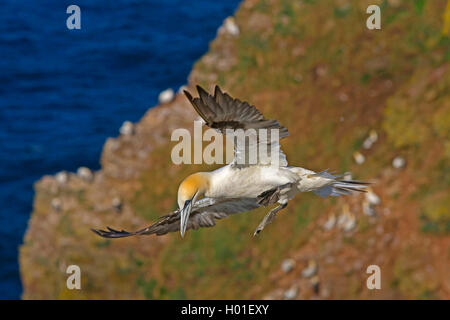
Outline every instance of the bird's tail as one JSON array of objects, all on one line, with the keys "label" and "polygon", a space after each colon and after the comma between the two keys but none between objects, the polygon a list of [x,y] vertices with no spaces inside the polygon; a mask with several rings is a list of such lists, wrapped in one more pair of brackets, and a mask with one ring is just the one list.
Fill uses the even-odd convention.
[{"label": "bird's tail", "polygon": [[322,197],[335,196],[347,195],[351,194],[355,192],[367,192],[365,189],[372,183],[355,180],[349,179],[343,179],[345,175],[334,175],[326,170],[315,174],[317,176],[331,180],[330,183],[323,187],[314,191],[314,193]]}]

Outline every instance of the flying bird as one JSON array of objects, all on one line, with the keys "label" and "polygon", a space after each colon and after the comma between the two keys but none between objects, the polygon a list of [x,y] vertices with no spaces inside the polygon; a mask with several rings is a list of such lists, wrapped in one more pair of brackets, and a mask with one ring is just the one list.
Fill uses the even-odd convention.
[{"label": "flying bird", "polygon": [[[181,236],[184,237],[186,230],[215,226],[217,220],[222,219],[234,214],[250,211],[259,207],[277,204],[277,206],[268,212],[256,229],[255,236],[274,220],[278,212],[286,207],[289,201],[301,192],[312,192],[322,197],[347,195],[356,192],[364,192],[369,183],[348,179],[343,179],[343,175],[335,175],[327,170],[318,172],[299,167],[289,166],[285,155],[279,146],[279,140],[288,136],[288,130],[277,121],[267,119],[253,106],[246,102],[233,98],[216,86],[213,96],[197,85],[199,97],[193,98],[189,91],[184,91],[187,98],[208,127],[215,129],[226,135],[232,135],[240,130],[252,130],[255,139],[248,139],[241,143],[234,143],[234,158],[232,162],[214,171],[194,173],[183,180],[178,189],[178,209],[162,217],[155,223],[143,229],[134,232],[120,231],[107,227],[108,231],[92,229],[97,234],[106,238],[118,238],[139,235],[161,235],[180,230]],[[271,152],[259,153],[251,162],[251,153],[257,152],[262,146]],[[265,132],[274,130],[278,133],[273,137]]]}]

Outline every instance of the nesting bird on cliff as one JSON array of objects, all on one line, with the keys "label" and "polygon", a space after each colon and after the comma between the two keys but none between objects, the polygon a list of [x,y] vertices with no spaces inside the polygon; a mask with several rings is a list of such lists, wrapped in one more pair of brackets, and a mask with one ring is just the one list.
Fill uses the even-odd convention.
[{"label": "nesting bird on cliff", "polygon": [[[262,206],[267,206],[277,203],[276,207],[270,210],[256,229],[254,235],[258,234],[268,224],[272,222],[278,212],[287,206],[289,200],[301,192],[313,192],[321,197],[347,195],[356,192],[363,192],[369,183],[351,180],[344,180],[342,175],[334,175],[326,170],[318,173],[299,167],[288,166],[285,154],[280,148],[279,140],[288,136],[288,131],[275,120],[268,120],[253,106],[232,97],[216,86],[213,96],[197,85],[199,97],[193,98],[189,92],[183,91],[194,108],[207,125],[227,135],[231,135],[239,131],[251,131],[255,139],[244,140],[244,143],[234,143],[234,158],[231,163],[211,172],[198,172],[187,177],[180,185],[178,191],[178,210],[160,218],[156,223],[136,232],[119,231],[108,227],[108,231],[100,230],[92,230],[99,235],[108,238],[117,238],[135,235],[164,234],[180,230],[182,238],[187,230],[214,226],[217,220],[233,214],[249,211]],[[251,154],[257,152],[256,161],[251,161]],[[258,152],[263,147],[270,152]]]}]

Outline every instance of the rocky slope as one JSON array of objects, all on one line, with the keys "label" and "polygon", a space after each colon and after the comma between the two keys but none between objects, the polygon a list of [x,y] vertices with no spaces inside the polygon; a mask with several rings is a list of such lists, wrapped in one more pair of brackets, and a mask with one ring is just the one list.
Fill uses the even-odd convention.
[{"label": "rocky slope", "polygon": [[[133,129],[106,142],[101,159],[102,169],[90,175],[87,170],[44,177],[36,183],[34,206],[23,245],[20,250],[20,263],[25,299],[96,298],[160,299],[173,298],[299,298],[450,298],[450,215],[449,211],[450,171],[450,40],[450,5],[443,1],[359,1],[341,0],[331,1],[245,0],[241,5],[234,20],[229,20],[220,29],[208,52],[196,64],[189,78],[189,89],[198,83],[209,88],[217,83],[230,93],[254,104],[270,118],[276,118],[289,129],[291,137],[281,142],[290,163],[315,170],[330,169],[342,172],[352,171],[354,178],[375,181],[372,197],[359,196],[325,200],[309,194],[301,195],[257,238],[250,236],[264,214],[264,209],[226,219],[213,228],[189,232],[183,241],[178,234],[110,241],[97,237],[88,229],[107,226],[136,230],[176,207],[177,184],[190,172],[212,169],[206,166],[173,165],[168,159],[175,143],[170,141],[171,130],[182,127],[192,129],[196,114],[182,95],[177,95],[173,101],[150,109]],[[370,31],[365,26],[367,5],[377,3],[382,7],[382,29]],[[72,264],[80,265],[82,273],[82,290],[67,290],[65,269]],[[366,267],[373,264],[381,266],[382,290],[367,290]]]}]

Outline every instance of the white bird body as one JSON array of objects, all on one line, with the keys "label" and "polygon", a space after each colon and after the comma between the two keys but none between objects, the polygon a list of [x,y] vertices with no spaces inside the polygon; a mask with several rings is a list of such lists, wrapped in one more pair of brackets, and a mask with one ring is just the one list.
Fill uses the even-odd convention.
[{"label": "white bird body", "polygon": [[[362,193],[369,183],[352,180],[344,180],[342,175],[334,175],[325,170],[318,173],[307,169],[289,166],[285,155],[281,149],[278,140],[289,136],[288,131],[275,120],[268,120],[254,107],[245,102],[235,99],[224,93],[216,86],[214,95],[210,95],[198,85],[199,98],[194,98],[185,90],[185,94],[206,125],[232,137],[240,131],[247,130],[253,135],[254,140],[247,143],[235,143],[234,159],[231,163],[211,172],[200,172],[192,174],[182,181],[178,189],[178,210],[161,218],[158,222],[146,228],[131,233],[108,228],[110,231],[92,230],[101,236],[109,238],[119,238],[133,235],[152,234],[160,235],[180,230],[182,237],[186,230],[214,226],[217,220],[233,214],[249,211],[259,207],[278,203],[279,205],[267,214],[254,233],[256,235],[268,224],[272,222],[277,212],[286,207],[288,201],[301,192],[313,192],[322,197],[346,195],[357,191]],[[258,152],[261,146],[265,150],[271,150],[270,155]],[[251,160],[257,154],[256,161]]]},{"label": "white bird body", "polygon": [[205,193],[205,197],[218,198],[232,198],[243,197],[256,198],[264,191],[273,189],[280,186],[288,184],[293,184],[283,199],[290,200],[297,194],[301,192],[314,192],[332,184],[335,181],[332,175],[328,178],[326,174],[318,174],[311,170],[299,167],[252,166],[241,168],[236,168],[231,165],[227,165],[216,170],[206,173],[210,182],[209,187]]},{"label": "white bird body", "polygon": [[232,165],[227,165],[206,174],[210,175],[210,186],[205,195],[206,197],[221,198],[231,198],[244,197],[255,198],[259,196],[263,190],[269,190],[288,183],[292,183],[298,181],[298,176],[287,168],[285,167],[261,166],[252,166],[240,168],[233,167]]}]

